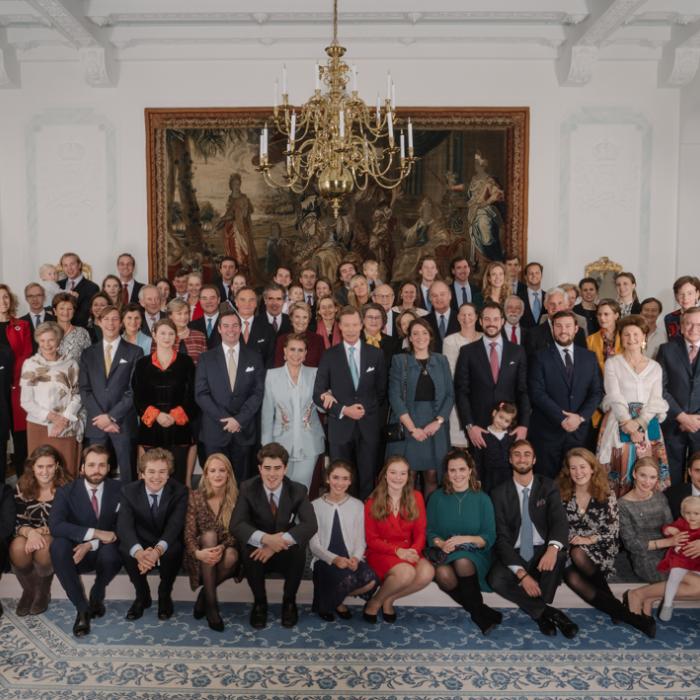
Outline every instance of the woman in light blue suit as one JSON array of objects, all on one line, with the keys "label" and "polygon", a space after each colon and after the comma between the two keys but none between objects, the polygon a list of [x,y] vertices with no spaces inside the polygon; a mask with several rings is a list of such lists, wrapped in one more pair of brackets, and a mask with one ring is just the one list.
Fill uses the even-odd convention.
[{"label": "woman in light blue suit", "polygon": [[287,475],[292,480],[303,484],[309,488],[319,455],[325,451],[324,434],[319,418],[317,408],[313,402],[313,390],[317,369],[303,365],[307,350],[306,337],[300,334],[290,334],[285,338],[284,353],[284,366],[268,370],[265,381],[264,398],[262,408],[262,445],[277,441],[286,448],[290,456]]},{"label": "woman in light blue suit", "polygon": [[390,370],[389,389],[389,399],[393,415],[404,425],[405,440],[387,443],[387,455],[399,454],[405,457],[413,470],[423,472],[423,486],[426,499],[436,488],[443,459],[450,447],[449,430],[449,416],[454,403],[454,385],[446,356],[430,351],[434,331],[425,319],[416,319],[410,323],[408,330],[409,352],[394,356]]}]

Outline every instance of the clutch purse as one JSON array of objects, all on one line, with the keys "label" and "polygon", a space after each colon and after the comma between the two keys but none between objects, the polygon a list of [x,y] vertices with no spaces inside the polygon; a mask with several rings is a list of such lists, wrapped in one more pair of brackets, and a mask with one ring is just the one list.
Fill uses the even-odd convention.
[{"label": "clutch purse", "polygon": [[[384,428],[384,437],[386,442],[400,442],[405,440],[406,435],[404,425],[399,421],[391,421],[386,424]],[[407,360],[405,354],[404,356],[401,393],[403,402],[405,402],[407,393]]]},{"label": "clutch purse", "polygon": [[[648,424],[646,432],[647,437],[650,442],[656,441],[661,439],[661,430],[658,418],[654,417]],[[630,403],[629,408],[630,414],[632,419],[637,419],[641,413],[643,405],[639,403]],[[631,436],[621,430],[619,430],[621,442],[626,443],[631,442]]]}]

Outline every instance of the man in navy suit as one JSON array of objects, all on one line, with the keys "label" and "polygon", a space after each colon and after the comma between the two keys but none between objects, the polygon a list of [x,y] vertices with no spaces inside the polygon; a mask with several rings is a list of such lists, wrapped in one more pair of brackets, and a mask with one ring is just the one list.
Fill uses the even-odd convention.
[{"label": "man in navy suit", "polygon": [[529,433],[538,457],[536,471],[554,479],[561,468],[563,459],[570,448],[590,446],[591,419],[603,396],[603,390],[599,367],[594,353],[574,345],[573,341],[577,328],[575,316],[571,311],[559,311],[553,316],[552,323],[554,343],[536,353],[530,366],[528,380],[529,394],[533,409]]},{"label": "man in navy suit", "polygon": [[393,338],[398,340],[398,334],[396,324],[398,313],[392,310],[394,303],[395,295],[392,287],[388,284],[379,284],[374,290],[371,295],[372,300],[383,308],[386,315],[386,321],[382,332]]},{"label": "man in navy suit", "polygon": [[86,326],[89,316],[91,299],[100,289],[95,283],[83,276],[81,259],[77,254],[70,252],[62,255],[60,263],[66,277],[58,282],[59,286],[76,297],[77,307],[73,320],[74,325]]},{"label": "man in navy suit", "polygon": [[283,313],[283,309],[285,302],[286,291],[282,285],[273,282],[267,285],[263,292],[264,310],[260,311],[260,316],[270,325],[275,335],[275,339],[278,335],[288,333],[292,331],[291,323],[287,314]]},{"label": "man in navy suit", "polygon": [[519,296],[512,294],[507,297],[504,305],[505,323],[502,332],[503,336],[512,343],[518,345],[525,346],[529,329],[522,326],[521,322],[524,312],[524,302]]},{"label": "man in navy suit", "polygon": [[127,612],[126,619],[132,621],[140,618],[152,602],[146,574],[157,566],[160,574],[158,593],[158,619],[165,620],[172,616],[174,609],[171,595],[173,586],[181,565],[183,552],[183,533],[188,500],[188,489],[172,478],[174,463],[172,453],[162,448],[153,448],[143,453],[139,458],[137,466],[139,479],[123,487],[117,524],[120,554],[130,579],[135,588],[136,598]]},{"label": "man in navy suit", "polygon": [[236,309],[241,322],[241,329],[240,340],[245,347],[259,354],[265,367],[269,369],[273,365],[276,335],[272,327],[267,321],[265,314],[256,314],[257,298],[254,288],[246,286],[239,289],[236,295]]},{"label": "man in navy suit", "polygon": [[207,341],[207,348],[211,349],[218,346],[221,342],[221,338],[218,330],[218,319],[220,307],[220,299],[219,292],[216,286],[211,284],[207,284],[202,286],[200,293],[199,300],[204,316],[192,321],[187,325],[191,329],[197,330],[205,334]]},{"label": "man in navy suit", "polygon": [[[557,312],[569,309],[569,301],[566,293],[562,288],[556,287],[547,292],[545,304],[547,315],[546,319],[541,322],[536,326],[528,329],[525,346],[529,360],[539,351],[552,345],[554,341],[552,330],[552,319]],[[586,336],[585,330],[578,325],[573,342],[581,348],[587,349]]]},{"label": "man in navy suit", "polygon": [[218,291],[221,302],[234,301],[233,294],[231,290],[231,284],[238,271],[237,261],[232,256],[224,256],[219,263],[219,278],[215,281],[214,285]]},{"label": "man in navy suit", "polygon": [[483,303],[483,297],[481,291],[474,285],[469,282],[469,277],[471,269],[467,258],[463,256],[458,256],[453,258],[450,264],[450,272],[452,279],[451,291],[452,295],[451,305],[456,317],[459,307],[464,303],[472,303],[476,306],[478,311]]},{"label": "man in navy suit", "polygon": [[667,450],[672,484],[681,484],[684,469],[688,456],[700,450],[700,362],[697,358],[700,354],[700,307],[692,307],[681,314],[680,334],[660,346],[656,359],[663,369],[663,396],[669,405],[668,415],[662,426]]},{"label": "man in navy suit", "polygon": [[87,423],[85,431],[85,443],[90,445],[96,443],[111,445],[122,482],[127,483],[131,481],[137,429],[137,415],[133,400],[131,382],[136,362],[143,356],[143,349],[120,338],[120,313],[116,307],[107,305],[101,314],[100,319],[103,337],[101,342],[92,345],[83,352],[79,362],[80,367],[79,380],[81,399],[87,413]]},{"label": "man in navy suit", "polygon": [[[50,545],[50,553],[55,572],[69,599],[78,611],[72,632],[79,638],[90,633],[90,618],[101,617],[105,614],[104,600],[106,588],[122,567],[122,563],[117,544],[116,528],[121,492],[121,483],[107,478],[109,473],[109,453],[105,446],[98,444],[84,448],[82,455],[81,477],[57,490],[49,518],[49,527],[53,539]],[[91,571],[96,571],[96,578],[87,598],[79,575]]]},{"label": "man in navy suit", "polygon": [[264,390],[265,368],[261,356],[241,343],[241,319],[233,312],[224,312],[219,317],[219,330],[222,340],[221,346],[201,354],[196,371],[195,388],[195,399],[202,412],[200,437],[207,456],[218,451],[225,454],[232,462],[238,483],[246,479],[249,461],[257,440],[258,415],[262,404]]},{"label": "man in navy suit", "polygon": [[151,335],[154,327],[157,321],[167,317],[166,313],[161,311],[161,302],[160,293],[154,285],[147,284],[142,286],[139,292],[139,303],[144,309],[141,329],[144,334]]},{"label": "man in navy suit", "polygon": [[[314,388],[314,402],[320,406],[325,404],[328,411],[328,431],[331,460],[342,459],[355,465],[358,473],[358,490],[360,498],[365,499],[373,489],[378,456],[378,449],[381,425],[380,410],[385,401],[387,386],[387,374],[383,351],[360,341],[363,326],[359,311],[353,307],[345,306],[339,313],[339,328],[344,341],[326,350],[322,356],[317,372]],[[328,407],[329,400],[329,396],[335,401]]]},{"label": "man in navy suit", "polygon": [[491,421],[492,410],[501,400],[513,403],[518,407],[517,426],[513,432],[517,439],[524,439],[527,434],[530,416],[530,403],[527,390],[527,369],[525,352],[522,347],[513,344],[504,339],[501,333],[504,322],[502,307],[495,302],[488,300],[481,309],[480,318],[483,334],[482,340],[463,346],[460,350],[455,371],[455,392],[460,423],[464,427],[473,448],[478,449],[485,447],[483,435]]},{"label": "man in navy suit", "polygon": [[443,340],[446,336],[459,331],[460,327],[456,312],[451,305],[451,296],[450,286],[441,280],[437,280],[431,284],[429,296],[432,310],[424,317],[430,324],[433,330],[433,344],[435,352],[442,353]]},{"label": "man in navy suit", "polygon": [[31,324],[32,334],[32,346],[35,353],[37,352],[38,346],[34,337],[34,332],[38,326],[46,321],[55,321],[55,316],[51,309],[45,308],[45,291],[41,285],[37,283],[30,283],[25,287],[24,292],[25,299],[29,307],[29,312],[20,318]]},{"label": "man in navy suit", "polygon": [[544,302],[545,300],[545,294],[541,287],[542,282],[543,268],[541,264],[537,262],[531,262],[526,265],[525,271],[526,287],[519,294],[525,303],[525,312],[521,322],[524,327],[536,327],[540,322],[540,318],[545,312]]},{"label": "man in navy suit", "polygon": [[504,263],[506,271],[506,283],[510,288],[510,292],[515,295],[522,297],[526,291],[526,285],[520,280],[521,268],[521,261],[518,254],[512,254],[507,256],[506,254]]},{"label": "man in navy suit", "polygon": [[122,289],[121,302],[123,306],[129,303],[138,303],[140,290],[144,285],[134,279],[135,259],[130,253],[122,253],[117,259],[116,264],[118,275],[122,285]]},{"label": "man in navy suit", "polygon": [[419,294],[415,305],[428,311],[432,311],[432,303],[430,299],[430,290],[433,282],[439,279],[439,271],[436,258],[432,255],[425,255],[420,258],[418,265],[418,274],[419,280],[418,284]]}]

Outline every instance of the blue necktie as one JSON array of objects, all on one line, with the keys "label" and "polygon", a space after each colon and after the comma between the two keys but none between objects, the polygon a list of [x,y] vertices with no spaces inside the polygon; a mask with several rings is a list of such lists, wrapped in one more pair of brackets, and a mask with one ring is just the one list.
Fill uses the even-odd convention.
[{"label": "blue necktie", "polygon": [[348,349],[350,354],[348,360],[352,379],[355,389],[357,390],[359,383],[359,371],[355,359],[355,347],[349,347]]},{"label": "blue necktie", "polygon": [[211,335],[213,328],[213,322],[211,317],[207,320],[206,327],[207,337],[209,338]]},{"label": "blue necktie", "polygon": [[525,488],[522,493],[520,541],[520,556],[528,563],[532,558],[534,553],[533,536],[533,527],[529,512],[529,488]]},{"label": "blue necktie", "polygon": [[532,306],[532,311],[535,321],[538,321],[541,313],[541,304],[539,294],[539,292],[535,295]]},{"label": "blue necktie", "polygon": [[445,339],[444,338],[446,334],[446,328],[445,317],[444,315],[440,315],[439,328],[439,332],[441,339]]}]

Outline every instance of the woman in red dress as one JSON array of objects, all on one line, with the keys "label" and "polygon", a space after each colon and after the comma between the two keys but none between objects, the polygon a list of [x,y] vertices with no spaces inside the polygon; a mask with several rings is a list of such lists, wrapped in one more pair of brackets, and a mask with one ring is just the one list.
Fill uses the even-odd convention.
[{"label": "woman in red dress", "polygon": [[394,455],[388,458],[379,476],[377,485],[365,504],[366,560],[381,580],[381,587],[366,604],[363,615],[366,622],[375,623],[380,607],[385,622],[396,622],[396,614],[393,605],[396,600],[425,588],[433,580],[434,568],[422,555],[426,540],[426,513],[422,494],[413,490],[413,480],[409,465],[403,456]]}]

